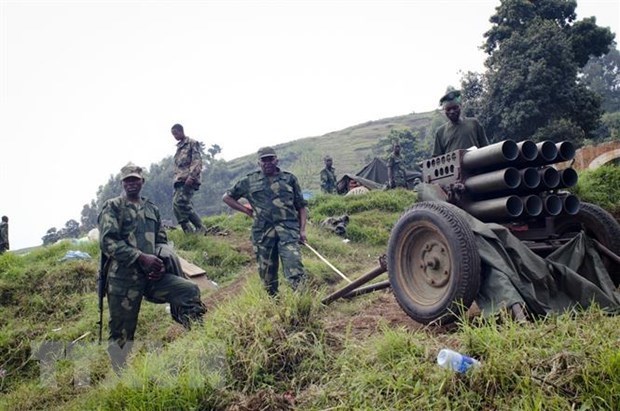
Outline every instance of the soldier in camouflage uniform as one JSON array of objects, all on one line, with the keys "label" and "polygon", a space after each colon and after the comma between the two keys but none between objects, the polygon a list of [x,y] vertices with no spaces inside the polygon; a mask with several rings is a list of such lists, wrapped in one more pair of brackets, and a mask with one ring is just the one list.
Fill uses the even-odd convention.
[{"label": "soldier in camouflage uniform", "polygon": [[332,167],[333,163],[333,159],[329,156],[325,156],[324,161],[325,167],[320,173],[321,188],[322,192],[330,194],[336,193],[337,177],[336,179],[335,169]]},{"label": "soldier in camouflage uniform", "polygon": [[393,142],[392,152],[388,157],[386,163],[387,163],[388,183],[388,188],[392,188],[401,187],[408,188],[407,184],[406,171],[403,165],[401,154],[401,147],[399,142]]},{"label": "soldier in camouflage uniform", "polygon": [[[230,207],[253,218],[252,240],[257,259],[259,274],[268,293],[273,296],[278,293],[278,278],[279,260],[281,260],[285,277],[294,290],[305,280],[305,273],[301,259],[300,244],[306,242],[306,234],[305,230],[307,217],[306,202],[303,197],[297,178],[292,174],[277,168],[278,161],[275,150],[270,147],[264,147],[258,151],[260,171],[253,172],[240,179],[223,197],[223,201]],[[247,199],[251,207],[246,207],[239,202],[240,197]]]},{"label": "soldier in camouflage uniform", "polygon": [[2,216],[0,224],[0,254],[4,253],[4,252],[9,250],[9,229],[8,222],[9,220],[7,216]]},{"label": "soldier in camouflage uniform", "polygon": [[173,212],[178,222],[186,233],[197,231],[204,232],[204,227],[200,218],[193,209],[192,202],[192,198],[195,192],[199,189],[201,182],[202,163],[200,143],[186,136],[183,127],[179,124],[174,124],[171,129],[171,133],[177,141],[177,149],[174,158],[175,169],[174,176]]},{"label": "soldier in camouflage uniform", "polygon": [[164,261],[156,255],[156,246],[167,244],[167,237],[161,226],[161,221],[158,208],[147,199],[140,196],[143,183],[142,169],[130,163],[121,169],[121,175],[124,194],[106,201],[98,217],[101,253],[109,260],[107,292],[110,319],[109,324],[109,350],[112,362],[116,369],[123,366],[127,355],[134,337],[141,303],[143,297],[154,303],[169,303],[178,307],[177,320],[188,329],[193,321],[201,322],[206,309],[201,301],[199,288],[193,282],[164,271]]}]

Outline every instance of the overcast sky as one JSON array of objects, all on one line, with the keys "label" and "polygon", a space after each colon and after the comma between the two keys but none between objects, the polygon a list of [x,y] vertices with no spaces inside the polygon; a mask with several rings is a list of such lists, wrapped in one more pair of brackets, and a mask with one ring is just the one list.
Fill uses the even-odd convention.
[{"label": "overcast sky", "polygon": [[[9,215],[11,249],[37,245],[49,227],[62,228],[68,219],[79,220],[82,206],[95,198],[98,187],[130,160],[145,167],[174,153],[175,142],[169,131],[173,123],[182,123],[188,136],[223,147],[222,157],[228,160],[254,152],[261,146],[321,135],[371,120],[433,110],[448,85],[458,86],[461,71],[483,71],[484,54],[478,49],[498,1],[485,0],[229,1],[21,1],[0,0],[0,215]],[[596,16],[598,24],[619,31],[620,0],[579,0],[578,18]]]}]

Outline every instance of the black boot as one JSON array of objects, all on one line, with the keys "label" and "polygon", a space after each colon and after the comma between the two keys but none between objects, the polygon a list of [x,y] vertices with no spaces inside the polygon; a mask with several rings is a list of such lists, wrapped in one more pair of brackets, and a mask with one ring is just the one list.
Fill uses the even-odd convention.
[{"label": "black boot", "polygon": [[192,227],[188,222],[183,222],[185,223],[180,223],[181,228],[183,229],[184,233],[193,233],[194,231]]},{"label": "black boot", "polygon": [[196,213],[192,213],[189,217],[189,218],[191,222],[194,226],[195,227],[195,231],[198,233],[204,234],[205,232],[205,228],[200,218]]}]

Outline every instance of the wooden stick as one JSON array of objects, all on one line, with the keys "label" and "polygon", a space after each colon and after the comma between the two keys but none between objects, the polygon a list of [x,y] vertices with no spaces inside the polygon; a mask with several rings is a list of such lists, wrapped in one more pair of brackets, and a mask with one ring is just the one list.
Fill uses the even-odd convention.
[{"label": "wooden stick", "polygon": [[303,243],[306,247],[316,254],[319,258],[331,268],[344,279],[348,282],[351,283],[353,282],[348,278],[334,266],[307,243]]}]

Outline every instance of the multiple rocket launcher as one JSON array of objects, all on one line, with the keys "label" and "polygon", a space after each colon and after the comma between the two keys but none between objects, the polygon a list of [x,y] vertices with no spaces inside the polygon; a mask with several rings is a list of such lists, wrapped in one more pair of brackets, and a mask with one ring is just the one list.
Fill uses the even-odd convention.
[{"label": "multiple rocket launcher", "polygon": [[547,140],[536,144],[528,139],[518,143],[511,140],[505,140],[485,147],[466,150],[458,150],[426,160],[421,164],[424,182],[441,185],[448,194],[449,200],[470,214],[484,222],[504,221],[522,221],[541,216],[556,216],[563,213],[574,215],[579,212],[580,202],[575,195],[558,190],[574,186],[578,180],[577,172],[572,168],[557,170],[552,164],[572,160],[575,155],[575,147],[568,141],[556,143]]}]

